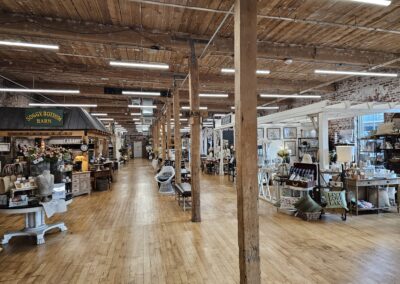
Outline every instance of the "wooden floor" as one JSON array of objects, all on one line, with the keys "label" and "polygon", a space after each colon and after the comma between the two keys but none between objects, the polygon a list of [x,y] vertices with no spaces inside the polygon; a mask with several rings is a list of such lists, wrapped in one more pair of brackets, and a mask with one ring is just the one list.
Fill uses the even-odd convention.
[{"label": "wooden floor", "polygon": [[[83,196],[76,198],[66,214],[55,217],[49,221],[64,220],[69,230],[64,233],[57,232],[48,234],[44,245],[36,246],[34,239],[25,238],[13,239],[0,255],[0,282],[9,283],[221,283],[238,283],[238,261],[236,207],[236,194],[231,182],[226,177],[212,176],[202,176],[202,223],[190,223],[190,211],[184,213],[177,205],[172,196],[159,196],[149,161],[136,160],[120,170],[112,191],[94,193],[90,196]],[[316,223],[309,223],[296,218],[277,213],[275,208],[260,200],[260,241],[262,276],[263,283],[400,283],[400,216],[396,214],[387,214],[352,217],[346,222],[342,222],[337,214]],[[22,217],[0,216],[0,233],[24,226]]]}]

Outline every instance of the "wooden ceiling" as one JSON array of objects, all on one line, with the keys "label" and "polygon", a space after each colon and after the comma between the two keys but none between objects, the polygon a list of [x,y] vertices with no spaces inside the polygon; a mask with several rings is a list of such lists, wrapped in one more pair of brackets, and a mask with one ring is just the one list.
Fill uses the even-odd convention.
[{"label": "wooden ceiling", "polygon": [[[215,38],[199,60],[201,92],[230,92],[229,100],[218,99],[202,101],[212,111],[229,111],[233,103],[234,76],[220,73],[220,68],[233,68],[233,16],[229,11],[232,7],[234,0],[165,0],[161,1],[113,0],[0,0],[0,40],[15,40],[27,42],[59,44],[61,48],[56,52],[50,51],[0,46],[0,75],[26,86],[57,87],[71,87],[81,89],[79,97],[46,95],[56,102],[98,102],[98,112],[115,110],[119,113],[129,113],[126,107],[128,99],[124,96],[104,94],[104,87],[155,90],[170,90],[175,83],[183,89],[183,105],[187,99],[187,85],[182,83],[188,72],[187,59],[189,51],[188,38],[196,41],[196,52],[199,57],[209,40],[220,26]],[[334,91],[334,82],[342,76],[313,74],[315,69],[364,70],[378,67],[397,70],[400,66],[400,1],[394,0],[389,7],[384,7],[357,3],[344,0],[261,0],[258,5],[258,68],[271,70],[271,74],[258,77],[258,88],[260,92],[291,94],[305,91],[323,94]],[[139,61],[167,63],[171,68],[167,71],[156,71],[110,67],[109,60]],[[283,61],[289,58],[294,61],[289,66]],[[162,106],[164,99],[159,99],[155,102]],[[260,104],[272,102],[265,99]]]}]

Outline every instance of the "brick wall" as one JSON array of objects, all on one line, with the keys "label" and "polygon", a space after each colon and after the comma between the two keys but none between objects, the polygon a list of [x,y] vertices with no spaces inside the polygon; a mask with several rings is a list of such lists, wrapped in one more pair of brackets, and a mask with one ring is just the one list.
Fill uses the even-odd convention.
[{"label": "brick wall", "polygon": [[[13,94],[2,92],[0,92],[0,107],[6,107],[4,106],[11,107],[27,107],[28,105],[31,100],[29,96],[24,94]],[[4,86],[4,81],[0,79],[0,87]]]}]

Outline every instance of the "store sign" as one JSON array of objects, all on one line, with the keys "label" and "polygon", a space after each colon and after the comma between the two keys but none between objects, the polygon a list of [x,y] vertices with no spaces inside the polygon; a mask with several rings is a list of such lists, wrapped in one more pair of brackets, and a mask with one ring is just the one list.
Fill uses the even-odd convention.
[{"label": "store sign", "polygon": [[48,144],[53,145],[63,145],[80,144],[78,145],[82,144],[82,138],[53,138],[48,141]]},{"label": "store sign", "polygon": [[227,116],[221,118],[221,125],[223,125],[230,124],[231,122],[231,115],[227,115]]},{"label": "store sign", "polygon": [[63,126],[63,110],[55,109],[25,109],[25,124],[29,126],[38,127],[52,127]]}]

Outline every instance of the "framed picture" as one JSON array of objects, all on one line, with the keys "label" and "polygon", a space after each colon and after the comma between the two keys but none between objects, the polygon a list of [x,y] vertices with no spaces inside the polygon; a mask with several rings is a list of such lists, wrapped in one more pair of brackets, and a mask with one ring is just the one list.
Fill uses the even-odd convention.
[{"label": "framed picture", "polygon": [[0,152],[10,152],[10,143],[0,143]]},{"label": "framed picture", "polygon": [[297,139],[297,128],[295,127],[284,127],[283,130],[283,138],[286,139]]},{"label": "framed picture", "polygon": [[267,139],[272,140],[280,140],[281,138],[281,129],[279,128],[268,128],[267,131]]},{"label": "framed picture", "polygon": [[259,139],[263,139],[264,137],[264,129],[262,128],[258,128],[257,131],[257,138]]},{"label": "framed picture", "polygon": [[295,156],[297,155],[296,150],[296,146],[297,142],[295,141],[284,141],[284,148],[288,150],[289,152],[290,150],[290,156]]}]

